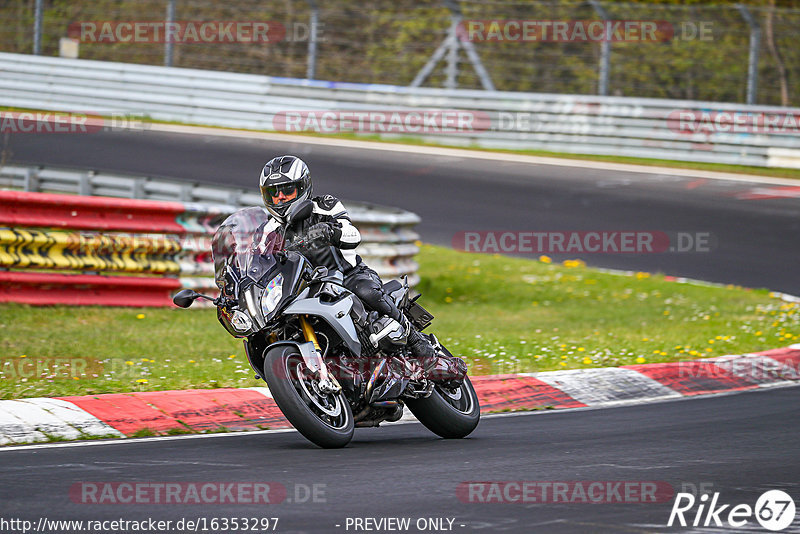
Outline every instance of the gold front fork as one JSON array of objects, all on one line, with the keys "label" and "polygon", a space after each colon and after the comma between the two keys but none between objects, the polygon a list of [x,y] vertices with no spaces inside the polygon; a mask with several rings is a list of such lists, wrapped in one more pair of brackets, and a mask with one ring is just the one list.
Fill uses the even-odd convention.
[{"label": "gold front fork", "polygon": [[320,353],[320,349],[316,335],[306,316],[304,315],[299,315],[299,319],[305,340],[312,342],[316,350],[316,354],[312,357],[306,360],[306,365],[309,365],[310,369],[315,372],[319,372],[319,390],[326,394],[333,393],[337,393],[341,391],[341,386],[333,375],[329,375],[327,367]]},{"label": "gold front fork", "polygon": [[305,315],[300,315],[299,318],[301,326],[305,340],[313,342],[315,348],[318,352],[320,348],[317,337],[312,327],[308,321]]}]

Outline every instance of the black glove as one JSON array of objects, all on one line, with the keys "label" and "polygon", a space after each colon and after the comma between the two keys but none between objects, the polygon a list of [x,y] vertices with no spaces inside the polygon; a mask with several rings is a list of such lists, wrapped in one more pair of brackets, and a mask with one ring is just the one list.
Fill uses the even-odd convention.
[{"label": "black glove", "polygon": [[334,229],[330,223],[320,222],[310,227],[305,233],[305,239],[310,242],[316,242],[322,244],[331,244],[331,241],[334,234]]}]

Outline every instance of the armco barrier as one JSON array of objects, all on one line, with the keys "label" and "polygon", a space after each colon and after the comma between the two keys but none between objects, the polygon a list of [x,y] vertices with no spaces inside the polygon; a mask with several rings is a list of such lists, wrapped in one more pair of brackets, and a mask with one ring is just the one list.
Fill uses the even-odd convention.
[{"label": "armco barrier", "polygon": [[364,119],[366,132],[388,136],[411,136],[443,144],[492,148],[542,150],[567,153],[611,155],[762,166],[800,167],[800,137],[797,124],[800,109],[678,100],[400,87],[278,78],[258,75],[16,54],[0,53],[0,105],[21,108],[103,114],[124,113],[160,120],[262,130],[286,130],[288,113],[353,112],[375,111],[404,113],[428,110],[462,110],[475,119],[471,128],[457,133],[427,128],[391,128],[395,123],[373,123],[371,118]]},{"label": "armco barrier", "polygon": [[[212,294],[216,292],[210,246],[212,233],[225,217],[237,209],[236,205],[216,205],[136,199],[0,190],[0,300],[33,304],[159,306],[170,305],[170,295],[181,287],[189,287]],[[418,281],[413,257],[418,251],[415,241],[418,237],[412,228],[420,219],[415,215],[401,210],[347,202],[353,222],[362,231],[362,244],[356,251],[385,279],[408,275],[412,285]],[[62,186],[70,172],[78,179],[88,174],[75,171],[5,168],[0,173],[0,185],[15,186],[13,176],[58,173]],[[222,198],[260,201],[260,195],[241,191],[226,191]],[[159,189],[168,189],[176,184],[190,192],[203,187],[179,182],[151,181]],[[39,186],[47,183],[37,179]]]},{"label": "armco barrier", "polygon": [[176,278],[165,278],[90,275],[29,272],[0,272],[0,302],[15,302],[36,305],[64,304],[78,306],[90,305],[101,306],[120,306],[143,307],[168,306],[172,304],[170,295],[182,287],[181,281]]}]

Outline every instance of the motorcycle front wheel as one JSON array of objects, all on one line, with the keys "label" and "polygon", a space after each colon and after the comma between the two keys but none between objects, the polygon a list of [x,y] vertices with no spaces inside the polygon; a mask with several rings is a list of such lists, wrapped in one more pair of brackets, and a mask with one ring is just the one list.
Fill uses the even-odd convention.
[{"label": "motorcycle front wheel", "polygon": [[469,378],[465,377],[463,383],[457,388],[450,389],[439,385],[435,386],[430,396],[426,398],[407,400],[406,404],[419,421],[427,428],[441,437],[455,439],[466,437],[477,427],[480,419],[480,408],[477,396]]},{"label": "motorcycle front wheel", "polygon": [[310,441],[323,448],[342,448],[351,441],[354,431],[354,421],[352,411],[343,393],[330,394],[322,393],[319,389],[317,381],[307,367],[298,349],[292,346],[280,346],[269,350],[265,356],[264,365],[265,369],[264,377],[276,403],[293,427]]}]

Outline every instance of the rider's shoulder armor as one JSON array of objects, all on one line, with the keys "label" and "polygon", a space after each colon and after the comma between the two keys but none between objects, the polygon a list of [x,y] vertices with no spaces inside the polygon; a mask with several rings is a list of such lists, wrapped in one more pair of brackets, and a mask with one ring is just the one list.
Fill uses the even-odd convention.
[{"label": "rider's shoulder armor", "polygon": [[324,195],[322,196],[314,197],[312,200],[314,204],[314,208],[313,212],[316,214],[336,218],[344,217],[349,219],[345,208],[338,198],[331,195]]}]

